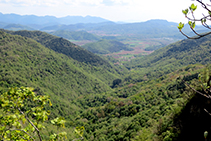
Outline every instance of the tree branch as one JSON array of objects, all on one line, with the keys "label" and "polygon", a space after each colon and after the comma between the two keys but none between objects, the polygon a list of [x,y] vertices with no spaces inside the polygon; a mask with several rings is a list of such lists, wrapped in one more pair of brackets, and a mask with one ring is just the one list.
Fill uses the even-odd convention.
[{"label": "tree branch", "polygon": [[182,79],[183,82],[190,88],[195,92],[207,98],[211,99],[211,96],[208,96],[196,90],[187,83]]},{"label": "tree branch", "polygon": [[181,29],[180,31],[183,35],[189,39],[199,39],[210,34],[211,34],[211,32],[210,32],[203,34],[198,34],[201,36],[194,37],[190,37],[184,33],[183,33]]},{"label": "tree branch", "polygon": [[201,1],[199,0],[195,0],[198,2],[202,5],[203,8],[210,12],[211,12],[211,10],[207,8],[206,4],[203,3],[202,0]]},{"label": "tree branch", "polygon": [[203,35],[198,34],[191,26],[191,29],[197,36],[201,37]]},{"label": "tree branch", "polygon": [[204,108],[205,112],[207,112],[211,117],[211,113],[210,113],[205,109]]},{"label": "tree branch", "polygon": [[[203,2],[201,1],[203,0],[196,0],[197,2],[201,4],[202,8],[203,8],[209,12],[209,15],[205,16],[206,15],[202,14],[204,16],[200,19],[196,19],[194,15],[193,11],[191,11],[192,18],[191,18],[186,15],[186,17],[189,21],[193,21],[196,22],[201,21],[201,23],[205,28],[210,29],[211,29],[211,27],[207,25],[206,20],[207,20],[211,21],[211,10],[207,7],[210,6],[211,6],[211,5],[206,4]],[[191,28],[193,32],[198,36],[196,37],[190,37],[184,33],[180,30],[180,31],[183,35],[189,39],[199,39],[210,34],[211,34],[211,32],[208,32],[204,34],[198,33],[192,28]]]},{"label": "tree branch", "polygon": [[39,130],[30,120],[20,109],[21,108],[18,108],[19,112],[23,115],[24,115],[27,120],[35,129],[39,137],[39,140],[42,141],[41,134],[40,136]]}]

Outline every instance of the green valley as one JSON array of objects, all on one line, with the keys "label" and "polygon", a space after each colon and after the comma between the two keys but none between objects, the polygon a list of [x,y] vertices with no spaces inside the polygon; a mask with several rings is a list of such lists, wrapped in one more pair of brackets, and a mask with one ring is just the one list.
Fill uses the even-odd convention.
[{"label": "green valley", "polygon": [[98,54],[107,54],[121,51],[122,50],[126,51],[130,51],[134,50],[130,48],[126,45],[120,42],[113,40],[100,40],[100,41],[93,43],[89,43],[82,46],[84,48],[90,51],[91,52]]},{"label": "green valley", "polygon": [[[211,74],[210,67],[211,60],[209,56],[211,55],[210,40],[211,36],[207,36],[197,40],[182,40],[172,43],[176,40],[172,40],[165,38],[150,38],[146,39],[135,37],[116,36],[115,40],[109,38],[109,36],[93,36],[90,33],[81,31],[73,32],[62,31],[62,35],[58,32],[54,32],[53,35],[40,31],[12,31],[1,29],[0,34],[0,90],[1,94],[5,92],[11,87],[33,87],[36,95],[49,95],[52,105],[44,108],[51,111],[49,120],[58,117],[64,117],[66,121],[67,140],[72,140],[80,138],[74,134],[75,127],[84,127],[83,140],[92,141],[129,141],[178,140],[201,140],[201,134],[206,130],[210,133],[210,123],[205,124],[209,119],[209,114],[201,112],[206,108],[210,112],[210,100],[194,92],[188,85],[197,90],[204,93],[205,91],[203,86],[209,86],[210,74]],[[46,129],[42,131],[42,138],[48,140],[50,134],[58,130],[47,121]],[[92,41],[92,43],[85,44],[81,47],[68,40],[81,41]],[[27,104],[28,108],[35,106],[29,101]],[[194,127],[195,123],[201,128]],[[186,116],[193,120],[186,120]],[[199,80],[199,74],[203,77]],[[79,34],[78,39],[74,37]],[[54,35],[63,36],[58,37]]]}]

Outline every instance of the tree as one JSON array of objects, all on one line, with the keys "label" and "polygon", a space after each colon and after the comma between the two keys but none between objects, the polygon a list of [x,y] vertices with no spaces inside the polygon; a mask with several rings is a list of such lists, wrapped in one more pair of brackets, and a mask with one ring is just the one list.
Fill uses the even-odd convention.
[{"label": "tree", "polygon": [[123,81],[120,79],[115,79],[113,82],[113,86],[112,84],[111,88],[116,88],[114,87],[118,85]]},{"label": "tree", "polygon": [[[44,128],[43,123],[48,120],[48,116],[51,112],[44,110],[44,106],[47,104],[51,105],[51,100],[50,102],[49,96],[46,96],[38,95],[34,93],[32,88],[24,87],[20,87],[22,88],[10,88],[9,91],[0,95],[0,140],[38,140],[42,141],[42,136],[41,138],[40,130]],[[66,132],[62,132],[57,134],[53,133],[49,138],[49,140],[63,140],[66,136]],[[56,118],[51,121],[51,123],[59,127],[64,127],[65,120],[62,118]]]},{"label": "tree", "polygon": [[[195,18],[195,14],[194,12],[196,11],[197,7],[197,5],[192,4],[190,7],[184,10],[182,10],[182,12],[188,20],[188,25],[189,23],[190,28],[194,33],[195,35],[196,33],[196,37],[190,37],[182,31],[183,27],[184,27],[184,23],[180,22],[178,26],[179,31],[185,36],[189,39],[198,39],[207,35],[211,34],[211,32],[205,33],[201,33],[203,34],[198,33],[195,29],[196,22],[201,22],[202,25],[207,29],[211,29],[211,28],[207,23],[207,21],[211,21],[211,9],[208,8],[211,7],[211,5],[207,4],[204,3],[203,0],[194,0],[201,4],[202,8],[204,8],[207,12],[207,14],[206,15],[202,14],[204,15],[200,18],[199,19]],[[188,16],[191,15],[191,17]]]}]

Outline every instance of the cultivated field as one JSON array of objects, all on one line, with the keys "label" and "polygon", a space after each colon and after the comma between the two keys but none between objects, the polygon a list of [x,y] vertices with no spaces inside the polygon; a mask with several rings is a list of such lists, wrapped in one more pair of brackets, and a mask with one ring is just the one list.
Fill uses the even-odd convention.
[{"label": "cultivated field", "polygon": [[[131,51],[127,51],[123,50],[119,52],[116,52],[111,54],[107,54],[104,56],[111,56],[116,59],[117,59],[121,62],[122,61],[130,61],[132,59],[136,58],[137,56],[148,55],[154,51],[153,48],[155,48],[155,49],[159,47],[160,48],[165,46],[171,43],[176,42],[174,40],[165,38],[158,38],[154,39],[150,39],[138,40],[134,40],[122,41],[122,43],[127,44],[130,48],[135,49]],[[81,46],[88,43],[95,42],[93,41],[85,40],[81,41],[69,40],[72,42],[80,46]],[[144,50],[146,49],[150,47],[151,49],[150,51]]]}]

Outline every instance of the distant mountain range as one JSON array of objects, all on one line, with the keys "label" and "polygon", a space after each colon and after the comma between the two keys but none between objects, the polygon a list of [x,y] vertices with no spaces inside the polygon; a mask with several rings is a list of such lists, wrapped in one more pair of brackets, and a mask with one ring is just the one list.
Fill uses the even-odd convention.
[{"label": "distant mountain range", "polygon": [[[166,20],[158,20],[160,19],[146,21],[146,22],[129,23],[125,23],[119,24],[99,17],[85,16],[87,17],[77,16],[70,16],[59,18],[52,16],[44,16],[26,15],[8,14],[4,14],[0,13],[0,28],[11,30],[37,30],[49,32],[54,32],[59,30],[68,31],[81,31],[81,30],[103,36],[108,35],[134,36],[137,38],[161,38],[166,37],[170,38],[183,39],[184,37],[178,31],[177,27],[179,23],[169,22]],[[186,33],[190,33],[190,29],[185,26],[184,31]],[[200,26],[196,26],[196,29],[205,32]],[[61,37],[66,36],[60,34]]]},{"label": "distant mountain range", "polygon": [[36,25],[43,25],[47,26],[51,25],[66,24],[66,25],[80,23],[98,23],[110,21],[99,17],[88,16],[84,17],[80,16],[68,16],[59,18],[52,16],[41,16],[29,15],[25,15],[11,14],[4,14],[0,13],[0,26],[2,21],[2,23],[12,23],[26,25],[30,25],[36,27]]}]

